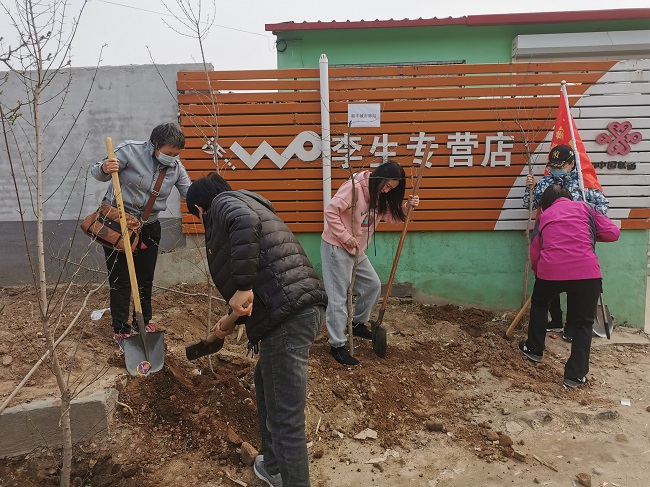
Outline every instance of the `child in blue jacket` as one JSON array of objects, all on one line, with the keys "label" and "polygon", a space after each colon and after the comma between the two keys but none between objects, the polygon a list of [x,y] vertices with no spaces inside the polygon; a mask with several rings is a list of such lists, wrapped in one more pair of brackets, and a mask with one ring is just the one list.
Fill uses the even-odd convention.
[{"label": "child in blue jacket", "polygon": [[[526,181],[526,188],[532,188],[532,208],[537,209],[540,205],[541,199],[544,192],[550,185],[559,184],[568,190],[574,201],[584,201],[592,204],[599,213],[606,215],[609,208],[609,202],[600,190],[593,188],[584,188],[584,200],[582,192],[580,191],[579,178],[575,165],[575,153],[569,145],[557,145],[550,150],[547,165],[550,174],[543,177],[537,184],[533,175],[528,175]],[[563,319],[559,294],[551,301],[550,306],[551,321],[547,324],[547,332],[563,332]],[[530,199],[529,191],[525,190],[523,197],[523,206],[528,208]],[[562,336],[566,341],[571,341],[571,336],[565,331]]]}]

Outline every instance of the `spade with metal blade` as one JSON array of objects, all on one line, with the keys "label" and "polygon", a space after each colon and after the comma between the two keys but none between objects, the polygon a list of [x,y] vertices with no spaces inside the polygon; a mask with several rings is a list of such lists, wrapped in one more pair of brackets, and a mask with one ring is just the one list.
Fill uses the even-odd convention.
[{"label": "spade with metal blade", "polygon": [[[379,311],[377,320],[371,320],[372,342],[372,346],[373,350],[377,356],[384,358],[386,354],[387,342],[387,336],[385,328],[381,326],[392,288],[392,286],[396,272],[413,208],[409,205],[394,260],[389,279],[386,285],[385,294]],[[413,196],[417,195],[424,169],[431,153],[431,148],[429,143],[424,157],[421,162],[416,181],[412,194]]]},{"label": "spade with metal blade", "polygon": [[[144,376],[162,369],[164,362],[164,335],[163,331],[147,332],[145,327],[131,246],[127,243],[124,247],[134,304],[136,318],[139,333],[124,339],[123,348],[125,356],[125,365],[128,372],[134,376]],[[113,186],[119,214],[123,242],[130,242],[124,206],[119,179],[117,172],[111,173]],[[107,136],[106,143],[108,158],[115,158],[112,139]]]},{"label": "spade with metal blade", "polygon": [[[218,352],[224,346],[224,339],[219,338],[216,331],[215,331],[206,338],[186,346],[186,358],[189,360],[195,360],[201,357]],[[238,316],[234,313],[230,313],[225,319],[222,324],[224,328],[229,328],[237,320]]]},{"label": "spade with metal blade", "polygon": [[604,302],[603,294],[601,293],[599,297],[599,302],[597,306],[595,319],[593,326],[593,334],[599,337],[604,338],[611,339],[611,334],[613,330],[614,324],[613,318],[609,312],[608,306]]}]

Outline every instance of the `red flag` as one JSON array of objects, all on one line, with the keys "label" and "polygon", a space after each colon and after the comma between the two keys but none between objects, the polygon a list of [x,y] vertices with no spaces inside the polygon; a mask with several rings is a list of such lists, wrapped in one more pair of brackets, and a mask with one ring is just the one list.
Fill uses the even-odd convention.
[{"label": "red flag", "polygon": [[595,170],[585,149],[574,120],[567,110],[566,92],[561,89],[561,94],[557,117],[555,123],[551,149],[557,145],[570,145],[576,152],[576,148],[572,142],[569,121],[573,124],[573,129],[580,161],[580,165],[582,173],[585,188],[592,188],[602,191],[602,187],[599,183]]}]

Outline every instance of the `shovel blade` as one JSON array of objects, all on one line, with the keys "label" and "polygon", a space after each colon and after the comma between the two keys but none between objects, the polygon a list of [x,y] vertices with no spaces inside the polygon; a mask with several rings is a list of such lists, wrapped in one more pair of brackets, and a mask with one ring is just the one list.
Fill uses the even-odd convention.
[{"label": "shovel blade", "polygon": [[213,341],[201,340],[186,346],[186,358],[189,360],[194,360],[204,356],[212,354],[218,352],[222,348],[224,344],[224,340],[218,338]]},{"label": "shovel blade", "polygon": [[593,334],[597,336],[602,338],[606,338],[610,339],[613,328],[613,321],[609,312],[607,305],[598,304],[596,312],[596,318],[593,325]]},{"label": "shovel blade", "polygon": [[156,332],[147,332],[129,337],[125,341],[123,346],[124,350],[126,370],[133,376],[144,376],[161,370],[164,364],[164,332],[158,331]]},{"label": "shovel blade", "polygon": [[383,358],[386,356],[387,346],[387,334],[385,329],[380,326],[382,325],[378,322],[371,322],[372,336],[372,347],[375,354],[381,358]]}]

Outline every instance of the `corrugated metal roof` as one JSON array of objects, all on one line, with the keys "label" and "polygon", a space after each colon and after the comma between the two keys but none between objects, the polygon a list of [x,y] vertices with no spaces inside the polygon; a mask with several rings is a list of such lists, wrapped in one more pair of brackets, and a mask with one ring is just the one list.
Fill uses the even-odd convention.
[{"label": "corrugated metal roof", "polygon": [[479,26],[489,26],[523,24],[610,21],[650,19],[650,8],[642,9],[631,9],[593,10],[557,12],[542,12],[472,15],[460,17],[404,19],[400,20],[389,19],[385,20],[336,21],[326,22],[321,21],[311,22],[297,22],[291,21],[274,24],[266,24],[265,30],[275,33],[289,31],[347,29],[367,29],[456,25]]}]

